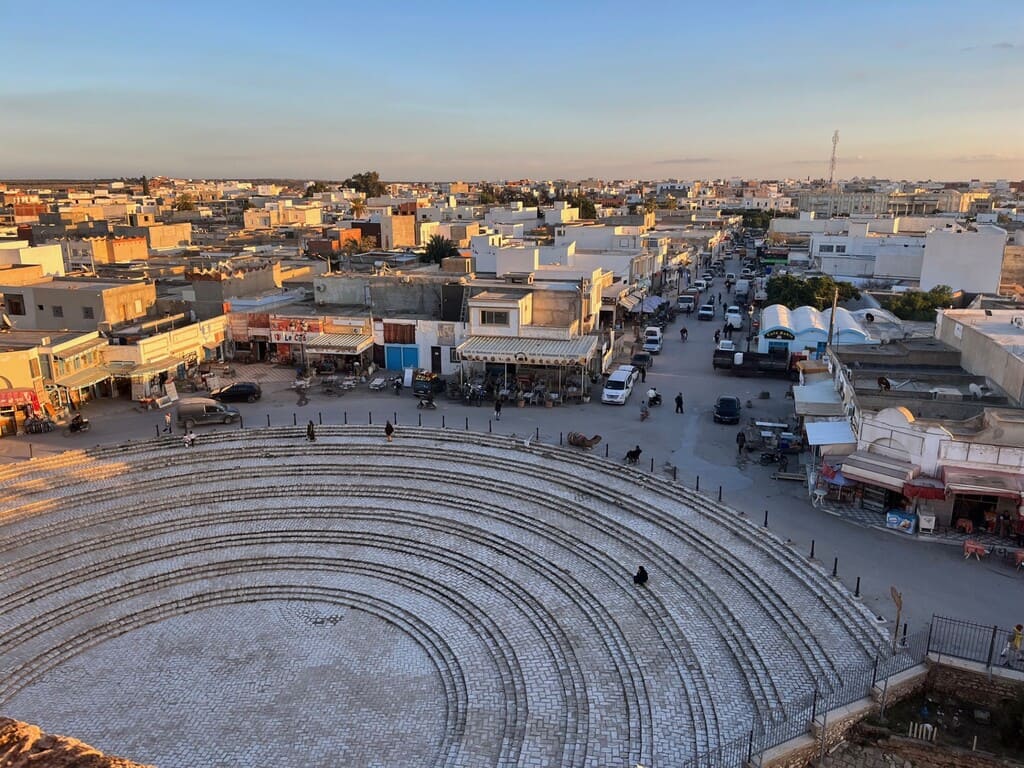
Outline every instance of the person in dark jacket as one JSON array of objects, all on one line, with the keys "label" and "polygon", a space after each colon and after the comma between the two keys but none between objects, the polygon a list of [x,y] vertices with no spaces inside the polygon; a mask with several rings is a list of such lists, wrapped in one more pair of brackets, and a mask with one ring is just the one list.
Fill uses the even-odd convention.
[{"label": "person in dark jacket", "polygon": [[314,423],[311,419],[307,424],[306,433],[306,437],[309,442],[316,442],[315,427]]},{"label": "person in dark jacket", "polygon": [[393,426],[390,421],[386,421],[385,432],[387,442],[392,442],[392,438],[395,430]]},{"label": "person in dark jacket", "polygon": [[647,572],[642,564],[638,569],[636,573],[633,577],[633,582],[635,585],[642,586],[646,584],[649,577]]}]

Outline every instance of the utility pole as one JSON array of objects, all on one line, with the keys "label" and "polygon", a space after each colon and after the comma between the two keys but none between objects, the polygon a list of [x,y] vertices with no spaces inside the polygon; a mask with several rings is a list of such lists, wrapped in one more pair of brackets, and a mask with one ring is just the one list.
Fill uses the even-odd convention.
[{"label": "utility pole", "polygon": [[826,348],[830,348],[832,345],[834,332],[836,309],[837,311],[838,295],[838,285],[834,291],[834,295],[832,304]]},{"label": "utility pole", "polygon": [[829,176],[828,183],[830,190],[833,186],[835,181],[835,173],[837,161],[837,146],[839,142],[839,132],[837,128],[834,132],[832,139],[832,151],[829,166]]}]

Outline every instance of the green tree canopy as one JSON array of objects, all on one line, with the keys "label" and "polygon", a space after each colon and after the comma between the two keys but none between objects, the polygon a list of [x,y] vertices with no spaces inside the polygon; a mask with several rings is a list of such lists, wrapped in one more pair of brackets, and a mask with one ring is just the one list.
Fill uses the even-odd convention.
[{"label": "green tree canopy", "polygon": [[576,199],[575,204],[580,210],[579,214],[581,219],[595,219],[597,215],[595,203],[585,196],[581,196]]},{"label": "green tree canopy", "polygon": [[343,186],[350,187],[362,193],[367,197],[381,197],[386,191],[386,185],[380,181],[379,174],[375,171],[366,171],[364,172],[355,174],[343,182]]},{"label": "green tree canopy", "polygon": [[791,309],[802,306],[813,306],[820,310],[831,307],[835,290],[839,288],[839,302],[860,298],[860,292],[849,282],[837,282],[828,276],[818,276],[806,279],[792,275],[771,276],[766,285],[767,304],[782,304]]},{"label": "green tree canopy", "polygon": [[439,265],[444,258],[456,257],[460,255],[458,248],[454,242],[440,235],[432,235],[425,247],[425,261]]},{"label": "green tree canopy", "polygon": [[195,210],[195,205],[193,196],[186,192],[176,197],[174,204],[174,210],[179,211],[191,211]]},{"label": "green tree canopy", "polygon": [[495,205],[498,201],[498,197],[492,186],[483,186],[479,191],[478,195],[480,204],[485,205]]},{"label": "green tree canopy", "polygon": [[935,309],[949,307],[953,301],[953,293],[950,286],[938,285],[926,292],[918,291],[908,291],[882,302],[884,307],[902,320],[921,321],[930,321],[935,319]]},{"label": "green tree canopy", "polygon": [[329,185],[321,181],[316,181],[308,186],[305,191],[303,196],[310,199],[313,195],[328,191],[330,189]]}]

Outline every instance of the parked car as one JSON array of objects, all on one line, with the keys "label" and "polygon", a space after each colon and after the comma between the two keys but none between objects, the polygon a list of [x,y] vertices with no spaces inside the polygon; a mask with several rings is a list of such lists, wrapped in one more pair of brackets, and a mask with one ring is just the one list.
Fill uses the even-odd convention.
[{"label": "parked car", "polygon": [[700,278],[705,281],[709,286],[713,284],[715,275],[711,272],[705,272]]},{"label": "parked car", "polygon": [[730,283],[735,283],[737,278],[736,274],[733,272],[728,272],[725,276],[726,281]]},{"label": "parked car", "polygon": [[652,326],[645,329],[645,337],[643,347],[644,351],[653,355],[661,352],[663,344],[663,334],[661,328],[656,326]]},{"label": "parked car", "polygon": [[429,397],[441,392],[445,390],[445,383],[443,379],[433,372],[424,370],[418,370],[413,377],[412,388],[414,396]]},{"label": "parked car", "polygon": [[628,401],[637,377],[637,369],[632,366],[619,366],[609,377],[604,386],[601,399],[602,403],[623,405]]},{"label": "parked car", "polygon": [[215,389],[210,392],[210,397],[216,400],[226,402],[239,401],[254,402],[260,399],[262,394],[260,385],[254,382],[237,382]]},{"label": "parked car", "polygon": [[705,321],[705,320],[709,321],[714,320],[715,314],[715,308],[713,304],[704,304],[699,308],[697,316],[698,320]]},{"label": "parked car", "polygon": [[640,368],[650,369],[653,365],[653,358],[651,354],[647,352],[636,352],[631,359],[631,365]]},{"label": "parked car", "polygon": [[733,306],[728,306],[725,312],[725,323],[727,326],[738,330],[742,328],[743,322],[743,314],[738,306],[732,305]]},{"label": "parked car", "polygon": [[716,401],[713,411],[713,419],[715,423],[732,424],[736,424],[739,422],[741,409],[739,398],[732,396],[720,396]]},{"label": "parked car", "polygon": [[692,287],[697,290],[703,293],[709,288],[706,281],[702,279],[699,279],[694,282]]}]

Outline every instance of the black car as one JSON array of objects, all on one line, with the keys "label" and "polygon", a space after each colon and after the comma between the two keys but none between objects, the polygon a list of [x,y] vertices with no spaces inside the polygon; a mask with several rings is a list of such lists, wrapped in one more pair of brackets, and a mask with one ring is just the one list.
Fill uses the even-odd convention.
[{"label": "black car", "polygon": [[648,352],[638,352],[632,355],[630,364],[638,368],[643,368],[650,369],[653,365],[653,356]]},{"label": "black car", "polygon": [[237,382],[218,388],[210,392],[210,397],[216,400],[225,402],[234,401],[244,401],[252,403],[261,398],[262,393],[260,385],[254,382]]},{"label": "black car", "polygon": [[713,415],[714,423],[735,424],[739,422],[741,408],[739,398],[731,396],[721,396],[717,400],[714,406]]}]

